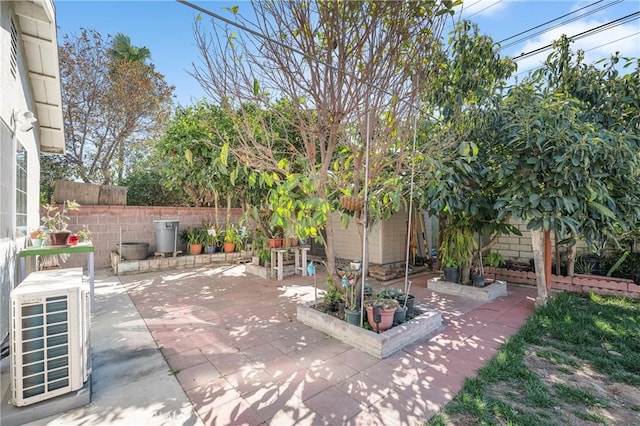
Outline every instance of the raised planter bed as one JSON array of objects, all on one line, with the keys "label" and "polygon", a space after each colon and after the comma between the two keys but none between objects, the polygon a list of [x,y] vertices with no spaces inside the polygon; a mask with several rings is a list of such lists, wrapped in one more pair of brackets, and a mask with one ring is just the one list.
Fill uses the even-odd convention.
[{"label": "raised planter bed", "polygon": [[[577,274],[572,277],[568,276],[551,275],[551,287],[556,290],[567,291],[581,293],[596,293],[621,297],[640,298],[640,285],[635,284],[633,280],[629,279],[592,275],[587,275]],[[530,285],[536,287],[536,282],[535,273],[531,272],[522,272],[501,268],[493,268],[485,267],[484,272],[484,276],[513,283]]]},{"label": "raised planter bed", "polygon": [[507,295],[506,286],[506,282],[502,281],[496,281],[493,283],[484,287],[476,287],[445,281],[440,278],[433,278],[428,281],[427,288],[432,291],[465,297],[481,301],[489,301],[499,297]]},{"label": "raised planter bed", "polygon": [[441,314],[437,311],[421,306],[416,306],[416,310],[423,313],[410,320],[379,334],[361,327],[349,324],[345,321],[317,310],[308,304],[299,304],[297,308],[297,319],[310,327],[327,334],[341,341],[377,358],[382,359],[421,339],[426,338],[442,326]]},{"label": "raised planter bed", "polygon": [[172,257],[158,257],[140,260],[121,260],[119,255],[115,252],[111,252],[111,266],[115,275],[134,274],[164,270],[181,269],[201,266],[218,263],[231,263],[238,262],[247,257],[247,253],[242,252],[230,253],[223,253],[192,255],[187,255]]}]

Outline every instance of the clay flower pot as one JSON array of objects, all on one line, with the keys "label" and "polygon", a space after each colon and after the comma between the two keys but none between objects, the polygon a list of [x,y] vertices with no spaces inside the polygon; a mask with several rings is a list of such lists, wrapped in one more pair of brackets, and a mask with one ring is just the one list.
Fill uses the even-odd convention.
[{"label": "clay flower pot", "polygon": [[367,311],[367,319],[370,325],[374,331],[379,332],[383,332],[392,327],[395,313],[397,308],[387,309],[380,309],[380,314],[381,320],[379,324],[376,324],[375,320],[374,311],[374,305],[370,305],[366,307]]}]

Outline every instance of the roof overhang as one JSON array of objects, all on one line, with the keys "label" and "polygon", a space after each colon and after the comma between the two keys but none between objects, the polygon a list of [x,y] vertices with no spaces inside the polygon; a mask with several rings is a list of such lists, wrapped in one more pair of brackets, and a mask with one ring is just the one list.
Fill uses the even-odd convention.
[{"label": "roof overhang", "polygon": [[25,55],[29,81],[31,82],[36,109],[35,113],[40,131],[40,152],[65,154],[65,145],[62,106],[61,85],[58,52],[57,31],[55,9],[52,0],[22,0],[14,2],[16,15],[18,20],[18,28]]}]

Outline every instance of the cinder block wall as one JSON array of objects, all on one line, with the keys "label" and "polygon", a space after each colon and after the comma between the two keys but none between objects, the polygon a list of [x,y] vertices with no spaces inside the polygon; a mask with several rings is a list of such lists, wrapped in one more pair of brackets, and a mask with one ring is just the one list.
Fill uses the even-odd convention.
[{"label": "cinder block wall", "polygon": [[[179,238],[180,232],[184,229],[191,226],[201,226],[204,221],[215,222],[215,210],[211,208],[185,207],[158,207],[82,205],[79,211],[70,211],[69,229],[74,232],[78,231],[86,224],[92,232],[92,238],[95,249],[95,268],[108,267],[110,263],[110,253],[120,241],[120,234],[123,242],[146,242],[150,244],[150,252],[155,251],[156,239],[153,220],[179,220],[178,239],[178,248],[185,252],[185,247]],[[87,260],[85,255],[78,254],[69,257],[64,263],[64,267],[87,267]],[[237,225],[243,212],[242,209],[231,209],[231,222]],[[219,209],[219,226],[224,227],[226,216],[226,209]]]},{"label": "cinder block wall", "polygon": [[[524,222],[519,222],[513,221],[512,224],[518,228],[522,234],[522,236],[512,235],[499,237],[497,242],[491,249],[492,251],[499,252],[506,259],[511,259],[517,261],[527,261],[533,258],[533,254],[531,242],[531,233],[528,231]],[[579,240],[577,243],[577,249],[579,253],[587,250],[587,246],[585,242]],[[552,234],[552,247],[555,251],[555,239]]]}]

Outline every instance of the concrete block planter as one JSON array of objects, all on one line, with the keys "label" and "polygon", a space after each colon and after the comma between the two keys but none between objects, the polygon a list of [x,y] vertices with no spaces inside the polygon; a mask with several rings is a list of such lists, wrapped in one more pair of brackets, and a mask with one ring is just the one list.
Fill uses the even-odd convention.
[{"label": "concrete block planter", "polygon": [[502,281],[496,281],[493,283],[484,287],[476,287],[449,282],[445,281],[440,278],[433,278],[428,281],[428,289],[437,292],[465,297],[481,301],[489,301],[499,297],[507,295],[506,286],[506,282]]},{"label": "concrete block planter", "polygon": [[299,304],[297,308],[297,319],[307,325],[375,357],[382,359],[421,339],[427,338],[434,332],[441,328],[442,324],[441,314],[437,311],[421,306],[415,308],[423,313],[408,321],[379,334],[372,331],[349,324],[345,321],[317,310],[308,304]]}]

